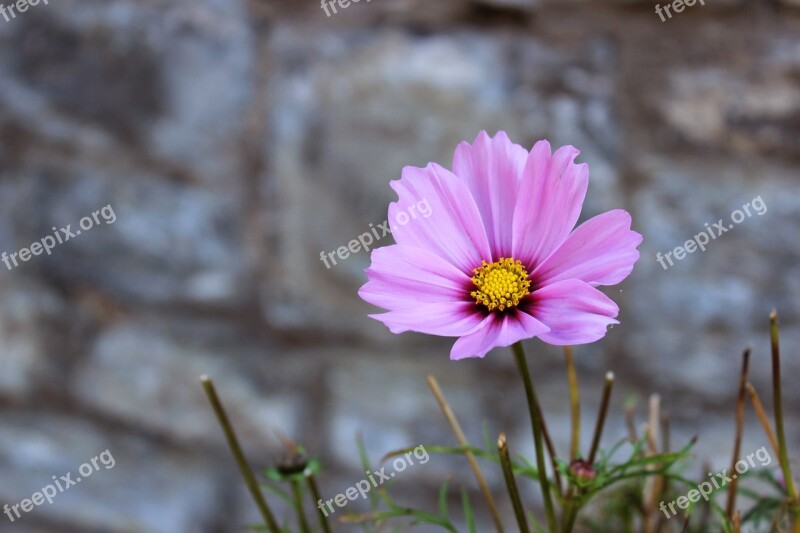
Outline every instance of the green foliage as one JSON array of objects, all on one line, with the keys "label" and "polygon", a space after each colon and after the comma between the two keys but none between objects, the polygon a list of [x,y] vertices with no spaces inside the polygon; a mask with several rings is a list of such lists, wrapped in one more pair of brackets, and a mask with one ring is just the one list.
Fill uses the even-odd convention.
[{"label": "green foliage", "polygon": [[[567,487],[559,487],[551,481],[552,493],[562,505],[572,507],[576,512],[589,505],[592,511],[580,516],[581,530],[603,532],[612,530],[622,533],[639,531],[645,508],[643,496],[647,478],[660,477],[669,485],[660,498],[667,503],[695,488],[705,479],[691,480],[680,473],[688,467],[694,444],[694,439],[678,451],[649,454],[645,437],[633,443],[627,438],[619,441],[607,451],[599,450],[593,476],[576,477],[565,460],[557,460],[556,467]],[[458,487],[459,498],[450,499],[452,488],[450,477],[441,484],[434,509],[418,509],[396,502],[390,493],[394,479],[375,487],[367,493],[369,511],[362,513],[353,512],[339,516],[337,521],[359,525],[365,533],[381,533],[389,531],[404,531],[416,525],[431,525],[452,533],[466,530],[472,533],[477,531],[474,511],[466,487]],[[739,496],[749,501],[741,522],[757,530],[777,531],[792,517],[785,490],[774,469],[757,469],[740,476]],[[712,498],[707,502],[690,503],[687,509],[668,520],[659,515],[659,531],[697,533],[713,529],[731,532],[732,528],[721,506]],[[280,468],[266,469],[264,488],[288,504],[293,505],[292,495],[282,486],[320,472],[321,466],[317,460],[309,459],[302,470],[286,472]],[[426,450],[432,454],[463,456],[469,451],[480,461],[489,465],[499,464],[499,454],[486,433],[484,447],[473,446],[461,447],[427,445]],[[529,459],[519,454],[510,458],[514,475],[532,483],[538,481],[539,472]],[[375,471],[368,458],[362,438],[357,437],[357,447],[363,471]],[[390,452],[383,457],[381,463],[413,451],[417,447],[409,447]],[[529,512],[532,531],[543,532],[547,529]],[[743,483],[748,478],[761,483],[758,491]],[[290,524],[282,524],[283,531],[294,531]],[[720,487],[713,496],[724,493],[727,487]],[[460,501],[459,509],[453,509],[452,501]],[[251,528],[263,532],[263,525]],[[683,523],[690,520],[685,530]]]}]

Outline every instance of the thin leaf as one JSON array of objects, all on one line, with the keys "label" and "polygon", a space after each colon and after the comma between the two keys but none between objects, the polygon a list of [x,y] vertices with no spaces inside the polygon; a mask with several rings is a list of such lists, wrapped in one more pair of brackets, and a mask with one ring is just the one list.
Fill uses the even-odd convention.
[{"label": "thin leaf", "polygon": [[469,499],[467,490],[463,487],[461,488],[462,500],[462,505],[464,509],[464,516],[469,532],[470,533],[477,533],[476,524],[475,525],[474,515]]},{"label": "thin leaf", "polygon": [[448,477],[443,483],[440,489],[439,494],[439,515],[443,518],[447,518],[448,514],[447,509],[447,491],[450,479]]}]

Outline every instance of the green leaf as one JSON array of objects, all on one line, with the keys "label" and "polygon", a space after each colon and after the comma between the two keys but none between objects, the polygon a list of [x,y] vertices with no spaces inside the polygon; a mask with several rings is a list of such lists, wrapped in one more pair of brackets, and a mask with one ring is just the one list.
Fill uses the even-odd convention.
[{"label": "green leaf", "polygon": [[449,478],[447,478],[442,485],[439,492],[439,515],[444,518],[447,518],[448,515],[447,510],[447,491],[449,483]]},{"label": "green leaf", "polygon": [[345,523],[377,522],[391,518],[400,517],[407,517],[412,519],[412,525],[426,524],[437,525],[452,533],[458,533],[455,527],[445,518],[440,517],[429,512],[416,509],[395,506],[388,510],[378,511],[362,514],[349,514],[342,517],[341,521]]},{"label": "green leaf", "polygon": [[464,509],[464,516],[466,524],[469,529],[469,533],[477,533],[476,525],[474,519],[474,515],[469,499],[467,490],[462,485],[461,489],[462,499],[462,505]]},{"label": "green leaf", "polygon": [[[363,440],[363,436],[359,433],[356,437],[356,443],[360,460],[362,467],[366,473],[367,471],[372,472],[372,470]],[[367,495],[370,509],[374,511],[377,510],[380,504],[380,496],[371,490]]]},{"label": "green leaf", "polygon": [[262,483],[261,487],[274,494],[285,501],[291,504],[292,502],[290,495],[275,484],[270,482]]}]

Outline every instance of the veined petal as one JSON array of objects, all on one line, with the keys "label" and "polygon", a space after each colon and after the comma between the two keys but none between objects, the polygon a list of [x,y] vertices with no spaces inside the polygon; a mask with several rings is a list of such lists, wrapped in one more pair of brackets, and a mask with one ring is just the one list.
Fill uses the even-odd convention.
[{"label": "veined petal", "polygon": [[453,162],[453,173],[467,184],[478,207],[494,257],[510,257],[512,242],[512,225],[518,190],[522,175],[529,153],[523,146],[512,143],[505,132],[498,132],[494,138],[490,138],[486,132],[482,130],[472,144],[463,141],[455,151]]},{"label": "veined petal", "polygon": [[544,342],[555,345],[573,345],[593,342],[605,336],[609,325],[619,323],[615,319],[619,311],[617,305],[600,291],[579,280],[571,279],[547,285],[532,294],[532,302],[526,310],[550,328],[549,332],[538,335]]},{"label": "veined petal", "polygon": [[465,182],[459,179],[449,171],[432,162],[426,168],[404,167],[401,180],[391,181],[391,186],[398,194],[399,200],[390,204],[389,213],[390,227],[397,244],[425,249],[456,266],[463,272],[468,273],[481,264],[481,260],[491,261],[491,252],[478,208]]},{"label": "veined petal", "polygon": [[525,167],[513,218],[513,256],[522,261],[530,272],[566,239],[579,217],[588,185],[588,165],[573,163],[580,151],[571,146],[562,147],[552,154],[548,141],[539,141],[534,145]]},{"label": "veined petal", "polygon": [[369,281],[359,289],[359,296],[367,302],[387,310],[414,308],[422,304],[439,303],[460,303],[469,302],[475,306],[468,293],[471,282],[469,276],[437,255],[424,249],[409,246],[392,245],[372,250],[371,266],[365,272]]},{"label": "veined petal", "polygon": [[492,348],[509,346],[517,341],[541,335],[549,331],[548,326],[524,311],[516,310],[515,312],[502,314],[491,314],[485,318],[482,324],[471,333],[465,335],[458,339],[452,348],[450,358],[456,360],[472,357],[484,357]]},{"label": "veined petal", "polygon": [[434,335],[455,337],[469,334],[481,325],[484,316],[479,313],[474,302],[442,302],[440,303],[421,303],[413,307],[404,308],[380,314],[374,314],[369,316],[382,322],[395,334],[410,331]]},{"label": "veined petal", "polygon": [[635,249],[642,241],[642,235],[630,229],[632,216],[624,210],[613,210],[594,217],[581,225],[548,257],[534,270],[533,277],[540,283],[551,283],[568,279],[579,279],[593,286],[617,284],[628,276],[639,257],[639,252]]}]

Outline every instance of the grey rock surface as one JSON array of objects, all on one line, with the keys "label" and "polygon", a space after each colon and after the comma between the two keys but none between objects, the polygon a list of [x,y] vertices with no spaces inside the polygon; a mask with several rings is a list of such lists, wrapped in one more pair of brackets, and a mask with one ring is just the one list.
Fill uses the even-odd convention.
[{"label": "grey rock surface", "polygon": [[[10,270],[0,265],[0,504],[17,502],[108,448],[118,463],[12,524],[14,531],[229,532],[258,521],[199,384],[200,374],[212,374],[254,466],[261,471],[282,457],[281,434],[296,440],[320,457],[327,468],[319,481],[329,498],[362,479],[354,439],[361,432],[373,462],[394,448],[455,443],[424,383],[427,374],[437,375],[471,442],[481,442],[483,421],[492,435],[506,431],[515,450],[532,453],[523,392],[507,350],[497,350],[481,361],[448,362],[449,340],[391,333],[366,315],[375,311],[356,296],[370,258],[361,252],[327,269],[319,259],[385,220],[393,194],[388,185],[406,165],[449,164],[457,142],[501,129],[526,147],[541,138],[579,147],[592,175],[583,219],[613,208],[628,209],[644,239],[639,263],[629,280],[606,291],[621,307],[620,323],[600,343],[575,350],[585,397],[583,447],[587,447],[603,373],[613,369],[619,379],[606,443],[624,436],[623,403],[628,393],[639,398],[642,421],[648,394],[658,393],[672,417],[675,444],[699,435],[698,456],[722,467],[729,458],[740,352],[753,346],[752,380],[769,405],[768,312],[777,307],[783,322],[785,390],[792,442],[800,446],[799,391],[792,384],[800,369],[800,187],[800,15],[795,2],[705,2],[662,22],[649,2],[609,0],[362,1],[327,17],[317,1],[219,0],[59,0],[0,21],[0,251],[14,252],[110,204],[116,217]],[[569,429],[566,382],[560,350],[531,341],[531,364],[557,445],[566,450]],[[403,501],[429,506],[445,477],[469,488],[473,504],[481,501],[463,462],[438,456],[408,472],[396,488]],[[698,252],[664,270],[656,259],[759,196],[768,210],[748,218]],[[754,419],[748,418],[747,453],[766,444]],[[499,490],[503,479],[494,471],[488,478]],[[292,511],[276,504],[282,520]]]}]

